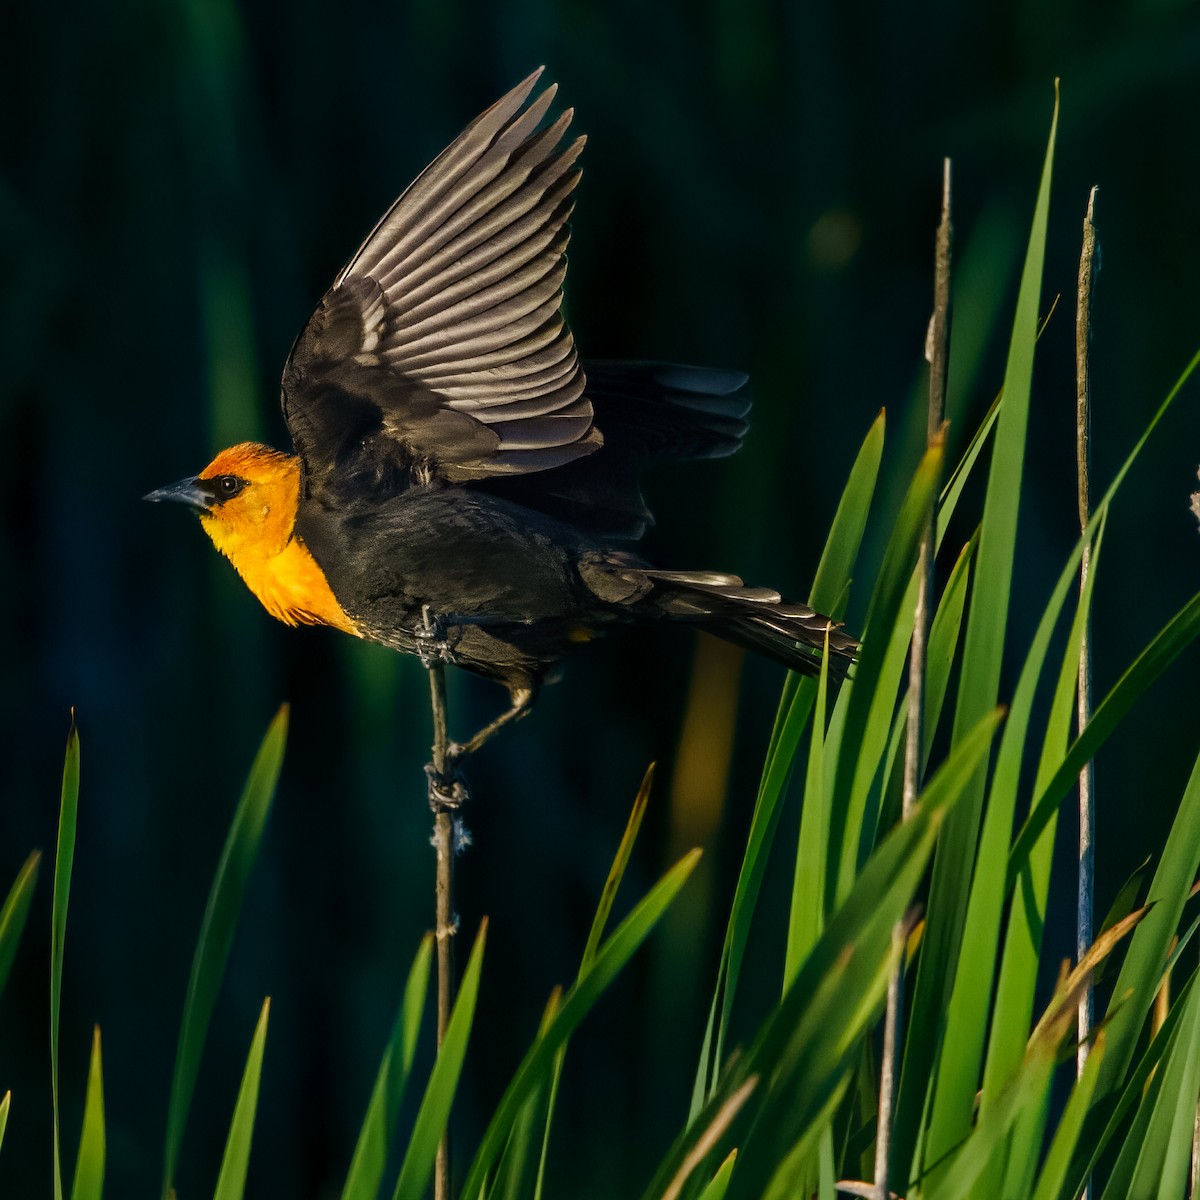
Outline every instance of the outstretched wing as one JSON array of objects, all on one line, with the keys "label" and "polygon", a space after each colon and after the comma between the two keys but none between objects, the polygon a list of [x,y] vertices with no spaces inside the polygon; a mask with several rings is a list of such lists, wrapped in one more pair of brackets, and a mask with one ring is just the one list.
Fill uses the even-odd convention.
[{"label": "outstretched wing", "polygon": [[548,88],[526,106],[540,69],[475,120],[403,193],[340,274],[294,345],[283,375],[283,411],[304,466],[306,492],[336,501],[403,488],[415,477],[458,481],[539,471],[565,465],[601,445],[572,336],[560,313],[573,190],[581,173],[573,166],[586,140],[581,136],[560,149],[572,110],[538,131],[556,89]]}]

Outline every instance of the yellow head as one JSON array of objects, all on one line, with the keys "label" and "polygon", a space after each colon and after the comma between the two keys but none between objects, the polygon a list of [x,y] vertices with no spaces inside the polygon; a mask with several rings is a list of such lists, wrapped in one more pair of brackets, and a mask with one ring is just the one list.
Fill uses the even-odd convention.
[{"label": "yellow head", "polygon": [[218,550],[237,564],[248,559],[277,556],[292,538],[299,497],[300,459],[257,443],[242,443],[221,451],[200,474],[149,494],[146,500],[169,500],[188,504],[199,512],[202,525]]},{"label": "yellow head", "polygon": [[270,614],[287,624],[324,623],[357,635],[357,629],[338,603],[319,565],[294,531],[300,491],[300,459],[255,443],[243,443],[222,451],[200,474],[145,496],[146,500],[183,502],[198,511],[203,527],[217,549],[227,557]]}]

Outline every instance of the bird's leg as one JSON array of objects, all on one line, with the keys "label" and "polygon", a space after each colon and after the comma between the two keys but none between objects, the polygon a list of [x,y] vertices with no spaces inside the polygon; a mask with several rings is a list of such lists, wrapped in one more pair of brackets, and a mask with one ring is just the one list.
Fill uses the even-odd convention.
[{"label": "bird's leg", "polygon": [[447,760],[452,763],[476,752],[497,733],[506,726],[524,717],[532,710],[537,694],[536,686],[510,687],[511,707],[477,732],[469,739],[463,743],[453,742],[447,747]]},{"label": "bird's leg", "polygon": [[423,618],[414,631],[417,647],[416,651],[422,664],[427,670],[436,664],[452,660],[452,649],[446,633],[449,623],[445,617],[431,614],[430,606],[426,605],[423,611]]}]

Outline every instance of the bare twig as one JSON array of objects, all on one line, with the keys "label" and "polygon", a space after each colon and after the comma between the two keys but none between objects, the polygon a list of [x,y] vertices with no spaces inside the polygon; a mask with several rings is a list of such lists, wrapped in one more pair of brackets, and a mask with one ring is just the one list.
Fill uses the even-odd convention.
[{"label": "bare twig", "polygon": [[[907,819],[913,809],[920,786],[923,763],[925,687],[930,616],[934,585],[934,510],[931,505],[918,559],[919,583],[911,648],[902,807],[903,819]],[[951,163],[944,159],[941,217],[936,236],[934,304],[926,339],[925,356],[931,367],[926,444],[933,445],[944,436],[944,416],[951,316],[950,291],[952,239],[951,204]],[[889,1175],[892,1125],[903,1008],[904,926],[899,923],[892,932],[897,965],[889,980],[880,1075],[880,1094],[875,1159],[874,1195],[881,1200],[890,1198]]]},{"label": "bare twig", "polygon": [[[1081,530],[1085,530],[1090,516],[1090,387],[1089,346],[1091,338],[1091,299],[1095,272],[1096,232],[1093,220],[1097,189],[1092,187],[1083,224],[1083,238],[1079,270],[1076,324],[1076,430],[1078,513]],[[1089,761],[1079,775],[1079,826],[1076,958],[1081,960],[1092,940],[1093,918],[1093,821],[1094,817],[1093,764]],[[1077,717],[1079,733],[1087,726],[1091,713],[1091,654],[1089,617],[1083,630],[1079,670]],[[1090,986],[1081,997],[1078,1014],[1077,1074],[1081,1074],[1088,1054],[1088,1038],[1093,1024],[1092,992]],[[1081,595],[1090,569],[1090,546],[1084,545],[1080,569]]]},{"label": "bare twig", "polygon": [[[1090,379],[1089,350],[1092,332],[1091,319],[1092,290],[1096,272],[1096,231],[1093,221],[1097,187],[1091,189],[1084,221],[1079,271],[1076,322],[1076,432],[1078,511],[1081,531],[1085,531],[1090,515]],[[1079,836],[1078,849],[1076,959],[1081,962],[1092,941],[1094,893],[1094,767],[1090,760],[1079,773]],[[1081,734],[1091,717],[1091,614],[1084,619],[1078,677],[1077,724]],[[1090,979],[1079,998],[1077,1014],[1077,1078],[1082,1075],[1088,1055],[1093,1016],[1093,990]],[[1084,544],[1080,567],[1080,591],[1082,597],[1090,569],[1090,545]],[[1090,1200],[1092,1192],[1090,1176],[1084,1188],[1084,1200]]]},{"label": "bare twig", "polygon": [[[437,951],[437,1044],[440,1051],[448,1026],[454,999],[454,936],[456,929],[453,900],[454,817],[452,809],[444,800],[444,782],[448,760],[448,742],[444,666],[440,657],[434,652],[423,659],[429,675],[433,724],[432,761],[429,768],[430,778],[429,795],[434,814],[433,844],[436,858],[435,900],[436,916],[435,932]],[[438,1147],[435,1171],[435,1200],[450,1200],[450,1140],[448,1123]],[[432,637],[434,628],[429,607],[425,606],[423,616],[426,633]]]}]

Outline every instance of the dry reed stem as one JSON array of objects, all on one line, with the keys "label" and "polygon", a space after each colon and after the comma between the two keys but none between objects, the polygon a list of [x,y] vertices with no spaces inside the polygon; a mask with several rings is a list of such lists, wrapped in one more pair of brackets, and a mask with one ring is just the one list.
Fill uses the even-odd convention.
[{"label": "dry reed stem", "polygon": [[[919,581],[911,648],[902,807],[902,819],[907,819],[914,807],[921,780],[928,633],[934,586],[934,530],[935,510],[931,503],[918,560]],[[944,161],[941,214],[935,245],[934,304],[926,338],[925,355],[931,367],[926,445],[931,446],[944,436],[944,416],[951,316],[950,289],[952,244],[951,199],[951,164],[947,157]],[[893,947],[897,964],[889,980],[880,1073],[879,1106],[875,1156],[874,1194],[878,1200],[888,1200],[891,1141],[902,1018],[905,926],[899,923],[893,931]]]}]

